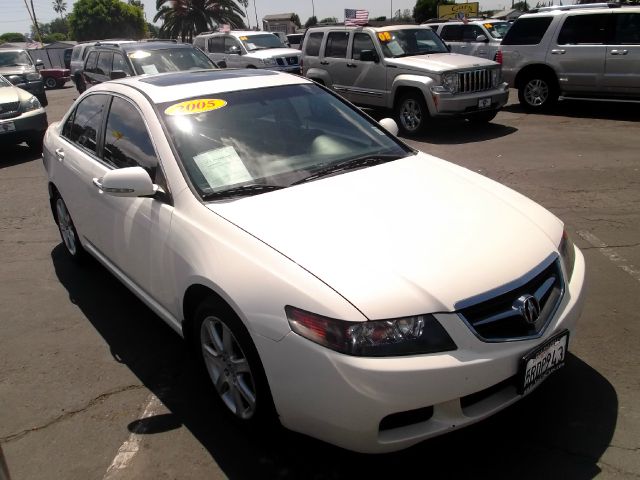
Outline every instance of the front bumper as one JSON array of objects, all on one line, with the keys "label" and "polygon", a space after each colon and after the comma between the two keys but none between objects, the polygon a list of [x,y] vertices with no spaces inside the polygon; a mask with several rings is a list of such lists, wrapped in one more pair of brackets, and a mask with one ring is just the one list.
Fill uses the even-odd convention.
[{"label": "front bumper", "polygon": [[[39,109],[24,113],[17,117],[8,119],[0,120],[0,143],[13,144],[20,143],[46,131],[48,124],[46,112],[44,108]],[[15,129],[11,131],[5,131],[6,124],[13,124]]]},{"label": "front bumper", "polygon": [[[455,351],[428,355],[382,358],[368,358],[343,355],[315,344],[291,332],[277,343],[257,335],[256,341],[269,381],[273,398],[282,423],[285,427],[351,450],[366,453],[383,453],[403,449],[427,439],[481,420],[503,409],[521,398],[509,380],[517,374],[520,358],[557,332],[566,329],[572,332],[582,309],[584,297],[585,263],[581,253],[577,248],[573,275],[558,309],[541,338],[514,342],[486,343],[479,340],[455,313],[435,315],[459,348]],[[391,414],[433,408],[430,418],[394,428],[380,429],[381,421]]]},{"label": "front bumper", "polygon": [[[469,116],[484,111],[499,110],[507,103],[509,93],[508,84],[505,82],[500,84],[497,88],[490,90],[465,94],[453,94],[446,92],[430,92],[430,96],[427,98],[430,116],[434,117]],[[479,100],[488,98],[491,99],[490,106],[479,108]]]}]

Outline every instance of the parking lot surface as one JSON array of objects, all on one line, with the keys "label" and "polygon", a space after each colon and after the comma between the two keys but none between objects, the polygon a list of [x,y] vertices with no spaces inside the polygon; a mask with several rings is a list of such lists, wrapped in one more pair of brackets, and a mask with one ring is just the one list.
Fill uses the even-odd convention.
[{"label": "parking lot surface", "polygon": [[[180,338],[96,262],[77,268],[65,255],[48,204],[46,177],[40,158],[24,146],[2,147],[0,153],[0,374],[0,443],[13,479],[101,479],[278,478],[283,479],[412,478],[640,478],[640,208],[640,114],[637,104],[563,102],[550,115],[527,114],[516,104],[514,90],[509,105],[486,127],[455,122],[433,124],[422,136],[407,141],[410,145],[488,176],[534,199],[563,219],[587,260],[589,295],[576,335],[570,339],[568,364],[528,397],[488,420],[394,454],[371,456],[351,453],[284,430],[248,431],[229,421],[211,400],[212,390]],[[77,95],[73,87],[49,91],[48,121],[58,121]]]}]

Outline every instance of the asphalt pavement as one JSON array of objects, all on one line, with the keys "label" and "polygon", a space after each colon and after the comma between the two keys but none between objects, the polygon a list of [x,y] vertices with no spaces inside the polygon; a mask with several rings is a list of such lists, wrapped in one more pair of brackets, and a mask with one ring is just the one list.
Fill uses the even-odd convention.
[{"label": "asphalt pavement", "polygon": [[[210,398],[214,394],[180,338],[102,267],[93,262],[78,268],[66,258],[48,204],[45,173],[40,158],[23,146],[0,148],[0,440],[12,479],[236,479],[469,478],[542,479],[639,478],[640,472],[640,109],[635,104],[563,101],[551,115],[527,114],[516,104],[513,90],[510,103],[490,125],[478,126],[455,121],[433,125],[420,138],[407,140],[414,147],[464,166],[507,185],[536,200],[562,218],[587,260],[589,292],[577,333],[570,339],[568,364],[525,399],[484,422],[420,444],[400,453],[375,456],[355,454],[285,430],[247,431],[226,418]],[[58,121],[77,95],[73,87],[49,91],[49,122]]]}]

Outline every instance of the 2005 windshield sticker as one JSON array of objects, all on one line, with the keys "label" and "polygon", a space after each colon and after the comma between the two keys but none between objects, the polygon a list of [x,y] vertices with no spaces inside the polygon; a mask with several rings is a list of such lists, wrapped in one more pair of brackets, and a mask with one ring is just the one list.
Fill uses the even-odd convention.
[{"label": "2005 windshield sticker", "polygon": [[187,115],[191,115],[216,110],[224,107],[228,104],[225,100],[219,99],[206,98],[202,99],[195,99],[186,101],[172,105],[165,109],[164,113],[170,116]]}]

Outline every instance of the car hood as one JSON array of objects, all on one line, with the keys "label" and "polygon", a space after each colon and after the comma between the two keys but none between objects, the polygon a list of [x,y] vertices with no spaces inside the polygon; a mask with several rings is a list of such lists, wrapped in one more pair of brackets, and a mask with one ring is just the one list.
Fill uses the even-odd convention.
[{"label": "car hood", "polygon": [[280,57],[289,56],[300,56],[301,54],[300,50],[293,49],[289,48],[271,48],[267,49],[254,51],[247,53],[252,57],[261,59],[268,58]]},{"label": "car hood", "polygon": [[386,63],[402,68],[406,68],[416,70],[426,70],[432,72],[443,72],[452,70],[490,66],[494,66],[498,65],[496,62],[478,57],[451,53],[440,53],[436,54],[421,55],[398,58],[389,58],[385,59]]},{"label": "car hood", "polygon": [[459,302],[503,286],[525,275],[553,255],[562,233],[562,223],[553,215],[535,203],[499,184],[467,170],[431,156],[422,154],[264,194],[232,201],[206,204],[210,209],[280,252],[334,289],[371,320],[432,312],[453,311]]},{"label": "car hood", "polygon": [[[4,104],[17,102],[21,100],[21,90],[16,87],[10,86],[5,87],[0,87],[0,105]],[[29,93],[28,96],[32,96]]]},{"label": "car hood", "polygon": [[35,67],[27,65],[25,66],[0,66],[0,75],[21,74],[35,72]]}]

